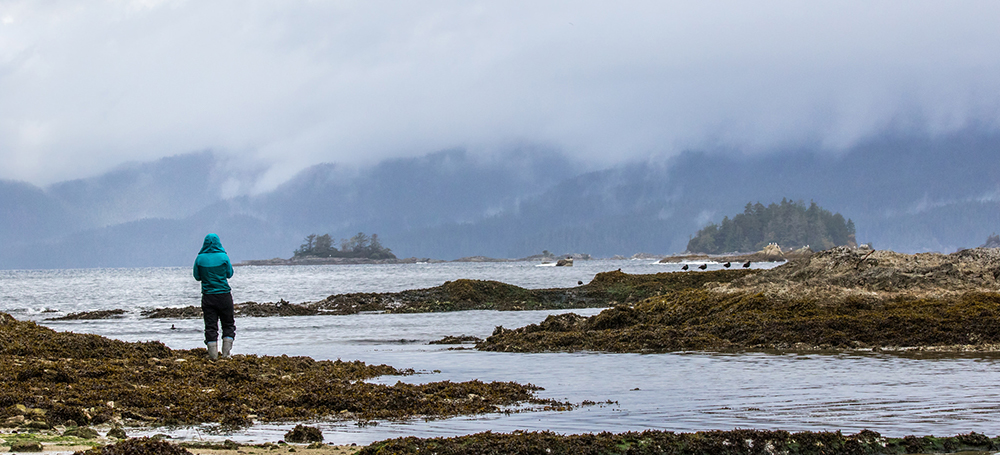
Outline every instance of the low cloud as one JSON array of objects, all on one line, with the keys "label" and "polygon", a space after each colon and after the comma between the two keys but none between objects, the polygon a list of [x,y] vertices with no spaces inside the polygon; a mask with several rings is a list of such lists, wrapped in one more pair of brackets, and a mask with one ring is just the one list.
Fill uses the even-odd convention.
[{"label": "low cloud", "polygon": [[537,143],[596,165],[655,155],[669,155],[691,147],[720,147],[751,153],[808,144],[837,150],[885,129],[916,129],[936,134],[973,126],[996,128],[1000,101],[1000,4],[992,2],[651,2],[614,5],[603,2],[212,2],[177,1],[51,2],[11,1],[0,4],[0,176],[41,184],[93,174],[120,163],[207,149],[271,166],[255,190],[273,187],[306,165],[321,162],[360,164],[454,147],[487,153],[515,144]]}]

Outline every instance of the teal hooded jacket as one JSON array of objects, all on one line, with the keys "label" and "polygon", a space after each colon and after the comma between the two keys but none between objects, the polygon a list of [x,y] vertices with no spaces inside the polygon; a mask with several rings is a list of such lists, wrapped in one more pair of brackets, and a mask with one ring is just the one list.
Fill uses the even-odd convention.
[{"label": "teal hooded jacket", "polygon": [[206,236],[202,247],[194,263],[193,272],[194,278],[202,283],[202,294],[223,294],[231,292],[227,279],[232,277],[234,272],[229,257],[223,248],[218,235],[211,233]]}]

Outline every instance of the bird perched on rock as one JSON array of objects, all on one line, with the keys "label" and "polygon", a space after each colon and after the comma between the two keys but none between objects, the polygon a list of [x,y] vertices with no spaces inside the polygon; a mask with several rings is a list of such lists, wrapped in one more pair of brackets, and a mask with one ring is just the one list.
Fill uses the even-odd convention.
[{"label": "bird perched on rock", "polygon": [[582,281],[578,281],[578,285],[583,285],[583,282]]},{"label": "bird perched on rock", "polygon": [[687,269],[688,271],[689,267],[686,263],[681,269],[686,271]]},{"label": "bird perched on rock", "polygon": [[707,268],[707,264],[701,264],[698,268],[702,270],[708,269]]},{"label": "bird perched on rock", "polygon": [[722,265],[726,268],[729,268],[731,266],[731,262],[727,262]]},{"label": "bird perched on rock", "polygon": [[743,264],[743,268],[749,268],[752,262],[748,261]]}]

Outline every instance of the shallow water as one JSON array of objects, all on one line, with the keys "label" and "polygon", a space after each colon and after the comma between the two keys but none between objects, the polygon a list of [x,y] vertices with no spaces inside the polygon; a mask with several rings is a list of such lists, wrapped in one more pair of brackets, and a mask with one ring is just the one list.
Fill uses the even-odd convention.
[{"label": "shallow water", "polygon": [[[587,400],[614,403],[581,407],[565,412],[533,412],[424,421],[388,422],[362,428],[348,422],[319,422],[328,442],[361,444],[396,436],[449,436],[483,431],[550,430],[562,433],[656,429],[679,431],[744,428],[854,432],[867,428],[892,436],[915,434],[952,435],[972,431],[997,435],[1000,389],[996,388],[1000,358],[991,356],[943,356],[922,358],[880,354],[671,353],[650,355],[581,353],[519,354],[448,350],[448,346],[426,344],[447,335],[489,336],[495,326],[516,327],[539,321],[556,311],[520,312],[471,311],[451,313],[398,315],[378,314],[239,319],[235,353],[306,355],[319,359],[360,360],[422,371],[420,375],[378,378],[384,383],[475,379],[526,382],[545,387],[538,395],[578,403]],[[239,294],[258,296],[236,300],[314,300],[335,292],[388,291],[437,285],[446,280],[461,278],[495,279],[529,287],[565,287],[592,278],[598,271],[618,269],[633,273],[649,273],[678,267],[628,261],[592,261],[571,269],[538,268],[528,264],[432,264],[412,266],[348,266],[240,268],[233,283]],[[3,311],[20,310],[9,297],[16,294],[17,302],[35,302],[32,312],[21,311],[21,316],[40,318],[39,308],[53,308],[63,312],[134,306],[164,306],[196,303],[197,289],[187,282],[187,269],[138,269],[124,270],[8,272],[0,279]],[[201,320],[141,320],[129,318],[109,321],[40,322],[55,329],[98,334],[130,341],[156,339],[173,348],[200,347]],[[292,425],[257,425],[240,434],[210,435],[205,428],[180,428],[168,432],[180,438],[231,438],[243,441],[277,441]],[[126,294],[110,288],[147,281]],[[590,316],[600,309],[574,310]]]},{"label": "shallow water", "polygon": [[[394,264],[295,266],[259,266],[237,267],[231,282],[235,302],[275,302],[281,299],[295,303],[317,301],[333,294],[360,292],[392,292],[437,286],[447,281],[464,278],[500,281],[528,288],[566,288],[589,282],[597,273],[619,269],[627,273],[653,273],[679,270],[680,264],[657,264],[650,260],[595,261],[577,261],[573,267],[545,267],[533,262],[487,263]],[[120,308],[128,310],[200,304],[200,284],[193,280],[191,269],[186,267],[162,268],[31,270],[0,270],[0,310],[35,318],[44,310],[56,311],[55,315],[73,312]],[[777,265],[773,263],[756,263],[752,268],[768,268]],[[723,269],[720,264],[710,263],[708,270]]]}]

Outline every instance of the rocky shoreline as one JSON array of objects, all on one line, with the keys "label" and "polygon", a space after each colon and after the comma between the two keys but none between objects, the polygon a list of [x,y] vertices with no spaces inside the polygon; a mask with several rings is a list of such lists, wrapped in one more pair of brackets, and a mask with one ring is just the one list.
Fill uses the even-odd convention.
[{"label": "rocky shoreline", "polygon": [[9,433],[4,439],[11,451],[23,452],[50,449],[78,449],[73,455],[217,454],[227,455],[277,451],[319,455],[356,453],[360,455],[433,453],[440,454],[556,454],[574,454],[615,455],[638,454],[714,455],[718,454],[749,455],[779,453],[790,455],[888,455],[925,453],[983,455],[995,452],[1000,446],[1000,439],[976,433],[962,434],[950,437],[922,436],[886,437],[867,429],[852,435],[844,435],[839,432],[796,432],[739,429],[727,431],[708,431],[692,433],[679,433],[651,430],[641,432],[562,435],[551,432],[480,433],[448,438],[426,438],[406,437],[374,442],[366,447],[326,445],[320,442],[294,444],[283,441],[254,444],[239,444],[229,440],[217,443],[193,442],[172,443],[160,438],[138,438],[119,440],[111,438],[62,438],[21,436]]},{"label": "rocky shoreline", "polygon": [[931,253],[913,255],[854,248],[840,247],[796,259],[776,268],[730,280],[679,289],[635,303],[618,305],[588,319],[571,313],[548,317],[545,321],[516,329],[497,328],[491,336],[476,346],[480,350],[513,352],[574,351],[632,352],[782,350],[909,350],[997,352],[1000,346],[1000,288],[1000,251],[993,249],[973,249],[947,255]]},{"label": "rocky shoreline", "polygon": [[[498,327],[490,337],[475,344],[478,350],[516,352],[571,351],[638,352],[776,350],[820,350],[976,352],[1000,352],[1000,327],[990,322],[1000,316],[1000,250],[987,248],[970,249],[947,255],[932,253],[911,255],[860,248],[840,247],[817,253],[806,252],[780,266],[767,270],[735,268],[729,270],[670,272],[634,276],[617,271],[598,273],[590,283],[571,288],[529,289],[494,281],[460,279],[429,288],[389,293],[357,293],[333,295],[321,301],[301,304],[248,302],[236,305],[238,317],[357,314],[362,312],[407,313],[476,310],[501,310],[505,311],[610,307],[589,319],[570,313],[550,317],[542,322],[515,329]],[[200,318],[200,307],[150,309],[141,314],[148,318]],[[115,310],[65,316],[71,318],[120,317],[121,313]]]},{"label": "rocky shoreline", "polygon": [[393,386],[365,382],[377,376],[414,374],[413,370],[400,370],[387,365],[368,365],[359,361],[318,361],[305,357],[239,355],[230,360],[210,362],[204,349],[173,350],[158,342],[129,343],[93,335],[59,332],[0,313],[0,426],[42,430],[60,426],[109,424],[125,426],[218,424],[234,429],[260,422],[304,421],[310,419],[352,420],[364,423],[373,419],[443,418],[452,416],[540,409],[570,409],[574,405],[535,397],[539,387],[508,382],[434,382],[416,385],[399,382]]},{"label": "rocky shoreline", "polygon": [[641,432],[562,435],[551,432],[516,432],[512,434],[482,433],[450,438],[401,438],[372,443],[360,451],[358,455],[399,454],[544,454],[548,455],[591,454],[613,455],[640,454],[687,455],[748,454],[826,455],[940,453],[990,453],[1000,447],[1000,439],[974,433],[945,438],[908,436],[900,438],[887,438],[876,432],[865,430],[853,435],[844,435],[839,432],[805,432],[791,433],[784,431],[746,430],[739,429],[728,431],[709,431],[693,433],[678,433],[650,430]]},{"label": "rocky shoreline", "polygon": [[[32,443],[44,434],[64,443],[81,444],[80,454],[209,453],[235,455],[276,451],[324,455],[337,453],[544,454],[830,454],[993,453],[1000,448],[1000,439],[975,433],[946,437],[886,437],[868,430],[850,436],[835,432],[797,432],[742,429],[688,433],[657,431],[564,435],[548,432],[481,433],[448,438],[396,438],[353,448],[311,444],[170,443],[162,440],[100,437],[90,426],[120,431],[122,427],[139,426],[216,424],[223,428],[240,428],[259,422],[300,422],[315,419],[352,420],[361,425],[387,420],[574,408],[574,404],[536,398],[536,385],[477,381],[384,385],[365,382],[377,376],[415,374],[411,371],[360,362],[316,361],[307,357],[236,356],[226,361],[208,362],[204,349],[173,350],[158,342],[129,343],[96,336],[56,331],[0,313],[0,425],[13,430],[4,441]],[[457,280],[432,288],[390,293],[341,294],[306,305],[241,303],[241,316],[446,311],[483,308],[507,310],[601,306],[611,307],[588,319],[568,312],[515,330],[499,327],[484,341],[471,336],[445,337],[439,344],[476,343],[477,350],[517,352],[566,351],[634,352],[779,350],[956,351],[1000,352],[1000,250],[976,249],[950,254],[906,254],[853,248],[837,248],[793,259],[775,269],[699,271],[631,275],[616,271],[598,274],[590,283],[573,288],[532,290],[493,281]],[[70,319],[122,316],[114,309],[97,315],[77,314]],[[166,317],[200,317],[190,307]]]},{"label": "rocky shoreline", "polygon": [[980,455],[995,453],[1000,447],[1000,438],[972,432],[949,437],[921,436],[887,437],[871,430],[864,430],[852,435],[844,435],[839,432],[791,432],[776,430],[735,429],[684,433],[650,430],[639,432],[562,435],[552,432],[477,433],[464,436],[431,438],[404,437],[374,442],[365,447],[328,445],[321,442],[293,443],[282,441],[253,444],[241,444],[228,440],[221,442],[187,442],[173,443],[161,437],[124,439],[93,437],[59,436],[51,432],[44,434],[0,434],[10,451],[75,450],[74,455],[186,455],[194,454],[231,455],[254,453],[286,453],[293,452],[309,455],[357,454],[361,455],[404,454],[529,455],[574,455],[578,454],[607,455],[655,454],[660,455],[754,455],[775,454],[798,455],[894,455],[926,453]]}]

